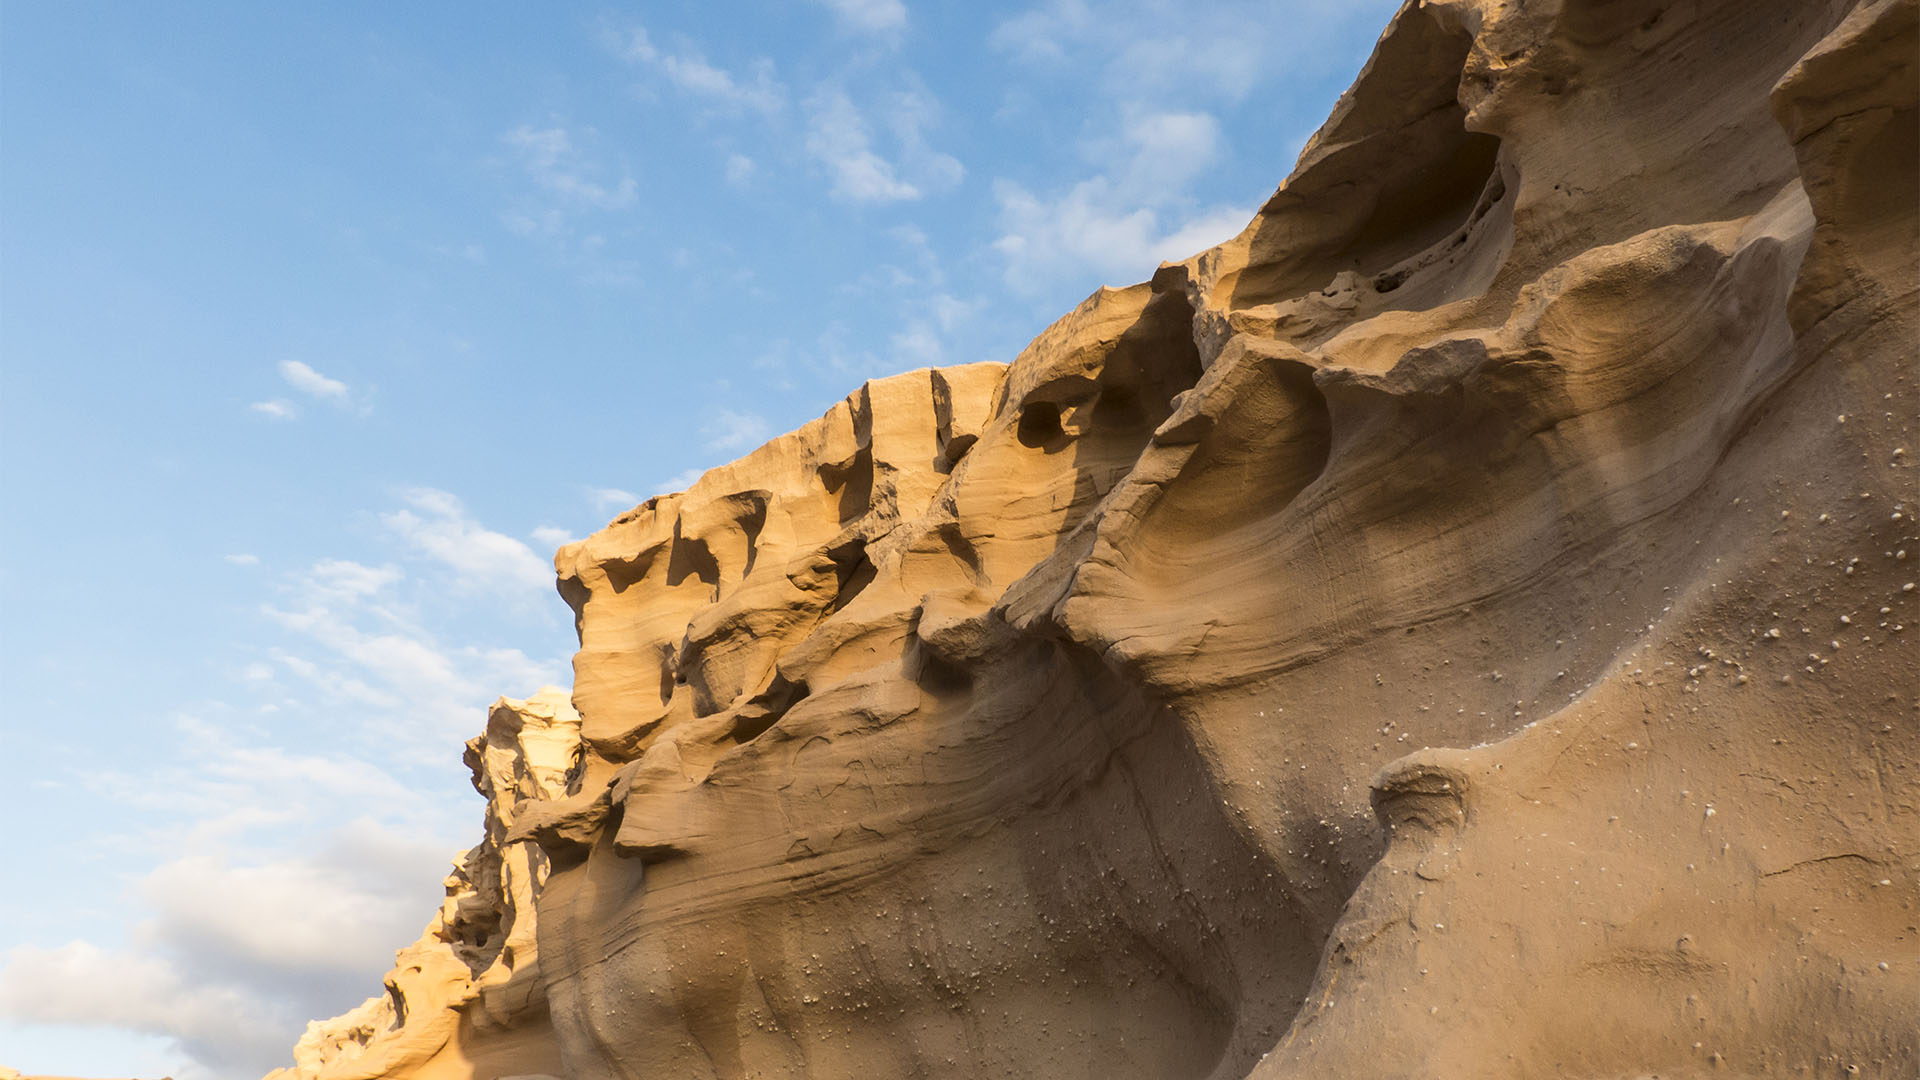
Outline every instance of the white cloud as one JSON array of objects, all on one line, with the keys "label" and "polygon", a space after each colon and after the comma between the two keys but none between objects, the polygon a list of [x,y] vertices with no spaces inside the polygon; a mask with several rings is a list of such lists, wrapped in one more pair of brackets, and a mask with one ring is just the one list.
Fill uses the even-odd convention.
[{"label": "white cloud", "polygon": [[887,270],[894,276],[894,285],[918,285],[938,287],[945,282],[945,274],[939,257],[926,233],[916,225],[902,224],[889,230],[889,235],[898,242],[911,263],[911,267],[888,266]]},{"label": "white cloud", "polygon": [[855,343],[866,338],[855,338],[843,322],[830,322],[816,339],[818,353],[827,368],[838,375],[857,379],[887,373],[874,354]]},{"label": "white cloud", "polygon": [[[186,1080],[249,1080],[283,1063],[308,1019],[335,1015],[377,992],[395,948],[415,939],[439,901],[446,857],[478,836],[480,801],[462,785],[459,744],[484,723],[486,703],[502,692],[520,694],[564,678],[564,659],[540,659],[474,636],[468,619],[453,636],[422,620],[421,612],[444,613],[467,579],[521,581],[531,554],[523,544],[499,545],[450,494],[420,488],[355,557],[317,559],[282,577],[238,655],[227,658],[221,691],[235,702],[203,701],[177,718],[160,751],[119,769],[94,758],[69,767],[62,781],[93,795],[108,826],[88,833],[88,847],[137,887],[101,901],[116,925],[0,952],[0,1027],[74,1024],[172,1041],[152,1068]],[[426,556],[405,564],[402,550]]]},{"label": "white cloud", "polygon": [[374,596],[390,585],[402,579],[403,573],[393,566],[370,567],[351,560],[323,559],[315,562],[301,582],[306,597],[317,603],[353,603]]},{"label": "white cloud", "polygon": [[989,36],[989,45],[1029,63],[1058,62],[1066,58],[1066,44],[1086,34],[1094,20],[1083,0],[1054,0],[1050,3],[1003,20]]},{"label": "white cloud", "polygon": [[[458,737],[473,724],[473,713],[500,692],[517,692],[557,680],[559,663],[532,659],[520,650],[472,643],[448,643],[419,619],[418,600],[431,595],[435,610],[443,610],[462,597],[485,593],[513,601],[507,608],[544,613],[551,604],[551,563],[523,542],[482,527],[450,493],[423,488],[406,493],[407,507],[381,516],[389,534],[426,559],[412,578],[393,565],[370,565],[351,560],[324,559],[284,581],[282,601],[264,605],[260,612],[290,638],[269,649],[273,660],[298,680],[277,705],[295,708],[344,708],[363,727],[356,737],[371,739],[391,753],[440,752],[440,740]],[[503,608],[496,599],[488,604],[496,612]]]},{"label": "white cloud", "polygon": [[605,41],[616,54],[629,61],[653,63],[659,59],[660,52],[653,44],[649,35],[644,28],[636,26],[622,31],[608,29],[603,36]]},{"label": "white cloud", "polygon": [[661,60],[662,70],[679,89],[710,99],[738,106],[771,116],[780,113],[787,105],[786,89],[774,77],[771,62],[762,61],[754,65],[751,81],[738,81],[725,70],[712,66],[698,56],[675,57],[670,55]]},{"label": "white cloud", "polygon": [[701,429],[707,449],[719,451],[735,451],[756,447],[767,441],[772,432],[768,421],[757,415],[722,408]]},{"label": "white cloud", "polygon": [[[136,774],[97,767],[88,770],[85,784],[108,801],[138,812],[124,816],[129,828],[154,830],[153,838],[140,840],[140,849],[178,856],[232,852],[235,836],[264,824],[303,826],[325,817],[339,818],[341,806],[364,813],[373,808],[420,831],[438,793],[415,791],[381,766],[341,748],[360,741],[331,724],[339,712],[321,712],[319,722],[300,732],[304,736],[324,735],[331,748],[323,752],[291,749],[262,742],[261,731],[242,738],[232,718],[215,711],[217,721],[190,714],[174,718],[176,756],[148,762]],[[273,658],[290,670],[321,682],[328,676],[322,665],[278,653]],[[274,838],[307,849],[313,844],[299,829],[277,829]],[[474,706],[465,726],[473,726],[481,706]],[[367,748],[387,758],[389,745]],[[388,757],[393,764],[406,766],[407,758]]]},{"label": "white cloud", "polygon": [[928,193],[951,190],[966,174],[959,160],[934,150],[928,145],[925,134],[936,122],[938,110],[928,97],[910,92],[890,96],[881,107],[898,150],[895,161],[882,156],[875,148],[873,131],[859,109],[844,91],[827,87],[807,100],[808,128],[805,143],[808,153],[826,167],[832,179],[831,194],[852,202],[892,202],[916,200]]},{"label": "white cloud", "polygon": [[557,210],[550,209],[531,213],[514,211],[501,214],[501,222],[509,231],[524,238],[537,238],[550,239],[564,232],[566,223],[565,215]]},{"label": "white cloud", "polygon": [[117,1028],[166,1037],[190,1060],[175,1076],[253,1078],[286,1061],[306,1020],[337,1014],[377,991],[395,948],[415,938],[431,913],[446,851],[404,830],[361,817],[348,822],[299,853],[239,862],[224,856],[189,854],[162,864],[143,877],[138,892],[148,912],[123,946],[109,949],[83,939],[52,948],[23,946],[11,949],[0,964],[0,1017],[21,1021]]},{"label": "white cloud", "polygon": [[[575,147],[573,136],[565,127],[535,128],[523,125],[505,134],[502,140],[516,151],[527,174],[536,184],[571,204],[593,209],[613,210],[631,207],[637,199],[637,182],[628,175],[610,185],[590,178],[589,174],[600,170]],[[530,233],[536,226],[535,219],[516,214],[508,226],[520,231],[513,222],[522,221]]]},{"label": "white cloud", "polygon": [[485,528],[468,515],[457,496],[432,488],[416,488],[404,494],[409,508],[382,515],[382,521],[410,545],[458,572],[461,581],[471,586],[482,585],[509,590],[524,588],[544,593],[552,587],[552,568],[522,541]]},{"label": "white cloud", "polygon": [[589,495],[597,510],[604,513],[615,510],[625,510],[637,505],[641,501],[640,497],[626,490],[613,488],[600,488],[590,490]]},{"label": "white cloud", "polygon": [[[994,245],[1005,261],[1007,282],[1027,293],[1050,288],[1141,280],[1161,261],[1183,258],[1234,235],[1251,218],[1252,205],[1206,203],[1193,196],[1194,182],[1222,156],[1222,139],[1210,112],[1217,104],[1241,102],[1263,85],[1283,81],[1297,86],[1349,73],[1333,69],[1351,62],[1347,43],[1390,15],[1398,0],[1301,0],[1281,5],[1259,0],[1228,0],[1177,9],[1165,0],[1042,0],[1002,21],[990,35],[991,46],[1039,79],[1062,87],[1094,88],[1097,98],[1116,102],[1115,125],[1083,148],[1090,160],[1104,163],[1100,171],[1064,188],[1008,177],[996,182],[1001,234]],[[1007,107],[1046,87],[1015,78]],[[1285,62],[1277,63],[1271,44],[1286,42]]]},{"label": "white cloud", "polygon": [[[156,936],[205,960],[225,960],[225,967],[319,978],[363,976],[417,934],[432,912],[404,901],[420,901],[395,883],[366,875],[344,877],[320,859],[298,858],[238,867],[211,856],[191,856],[163,864],[144,879],[142,891],[157,913]],[[419,856],[422,869],[437,866],[446,853],[437,849],[420,850],[418,843],[405,846]],[[376,839],[393,845],[401,838],[378,835]]]},{"label": "white cloud", "polygon": [[349,388],[346,383],[323,375],[303,362],[295,360],[282,360],[277,367],[282,377],[289,385],[303,393],[318,398],[345,401],[349,395]]},{"label": "white cloud", "polygon": [[235,553],[224,556],[225,561],[236,566],[254,566],[259,564],[260,560],[256,555],[249,553]]},{"label": "white cloud", "polygon": [[1099,83],[1105,96],[1137,101],[1163,101],[1171,94],[1240,100],[1277,70],[1273,42],[1287,42],[1285,64],[1297,68],[1326,63],[1316,45],[1353,23],[1380,26],[1396,4],[1388,0],[1299,0],[1281,5],[1262,0],[1225,0],[1173,10],[1164,0],[1107,0],[1096,8],[1082,0],[1048,0],[1000,22],[988,39],[993,49],[1054,76]]},{"label": "white cloud", "polygon": [[1217,159],[1222,149],[1217,122],[1207,113],[1158,113],[1134,116],[1117,141],[1120,165],[1113,173],[1091,176],[1052,198],[1042,197],[1006,179],[995,183],[1002,234],[993,245],[1005,259],[1008,283],[1024,291],[1036,291],[1056,281],[1092,273],[1113,284],[1145,279],[1160,262],[1189,256],[1236,233],[1251,216],[1251,209],[1216,206],[1193,210],[1183,191]]},{"label": "white cloud", "polygon": [[[0,1019],[122,1029],[171,1039],[186,1061],[167,1066],[174,1077],[247,1080],[283,1063],[307,1020],[336,1014],[374,993],[396,947],[415,938],[437,903],[444,858],[477,822],[478,803],[469,796],[449,815],[438,791],[403,783],[375,761],[341,752],[329,721],[347,713],[337,709],[312,715],[302,726],[301,737],[330,744],[325,752],[295,750],[238,737],[231,718],[177,717],[173,754],[145,762],[136,774],[89,767],[85,783],[116,811],[124,833],[92,838],[106,850],[161,854],[162,860],[138,876],[132,924],[116,946],[82,940],[51,948],[22,947],[0,956]],[[466,716],[469,729],[484,715],[475,706]],[[382,752],[379,760],[405,763],[405,758]]]},{"label": "white cloud", "polygon": [[304,679],[317,699],[307,704],[349,705],[357,708],[367,724],[381,724],[399,716],[407,718],[400,728],[368,733],[396,748],[394,752],[442,752],[443,740],[457,737],[473,725],[473,714],[504,689],[530,688],[558,681],[557,663],[532,660],[518,649],[444,644],[392,604],[311,605],[291,610],[268,605],[261,610],[271,621],[322,650],[304,655],[283,649],[274,659]]},{"label": "white cloud", "polygon": [[976,297],[970,300],[964,300],[945,293],[935,294],[930,302],[936,322],[942,331],[951,332],[985,308],[985,299]]},{"label": "white cloud", "polygon": [[845,92],[831,91],[819,94],[808,101],[809,127],[806,142],[808,152],[828,167],[833,178],[832,193],[838,197],[857,202],[887,202],[917,199],[922,195],[917,187],[898,178],[894,166],[873,151],[869,129]]},{"label": "white cloud", "polygon": [[728,157],[725,167],[726,180],[731,186],[740,187],[747,185],[752,179],[756,170],[756,165],[752,158],[735,152]]},{"label": "white cloud", "polygon": [[896,362],[903,368],[935,367],[943,364],[944,352],[939,337],[930,326],[923,322],[913,322],[901,331],[893,335],[890,342]]},{"label": "white cloud", "polygon": [[1206,112],[1160,112],[1137,116],[1127,125],[1123,138],[1125,147],[1131,152],[1123,185],[1131,193],[1144,193],[1159,189],[1180,188],[1201,175],[1218,160],[1221,150],[1221,139],[1218,121]]},{"label": "white cloud", "polygon": [[1255,211],[1252,207],[1217,207],[1187,219],[1173,231],[1160,239],[1155,246],[1155,257],[1161,261],[1183,259],[1226,241],[1241,232],[1252,218]]},{"label": "white cloud", "polygon": [[929,146],[927,134],[939,124],[941,110],[936,100],[923,92],[908,90],[886,95],[877,107],[900,147],[900,154],[909,172],[915,176],[922,187],[934,191],[948,191],[963,179],[966,171],[958,160],[947,154],[935,151]]},{"label": "white cloud", "polygon": [[273,656],[277,661],[294,673],[311,681],[318,681],[321,677],[319,666],[308,660],[276,650]]},{"label": "white cloud", "polygon": [[547,548],[555,549],[575,541],[574,537],[569,530],[552,526],[539,526],[532,530],[530,535],[535,542]]},{"label": "white cloud", "polygon": [[11,949],[0,972],[0,1014],[21,1022],[63,1023],[93,1027],[120,1028],[172,1037],[181,1050],[218,1074],[236,1075],[243,1069],[256,1074],[275,1063],[274,1052],[288,1035],[288,1017],[277,1015],[245,988],[231,985],[196,985],[165,957],[121,951],[107,951],[82,940],[53,948],[22,946]]},{"label": "white cloud", "polygon": [[901,0],[819,0],[827,7],[848,27],[865,32],[881,32],[901,29],[907,24],[908,12]]},{"label": "white cloud", "polygon": [[888,230],[889,235],[917,257],[922,259],[937,258],[932,249],[931,242],[923,229],[914,224],[900,224]]},{"label": "white cloud", "polygon": [[704,474],[705,470],[698,468],[690,468],[670,477],[656,485],[657,489],[662,492],[681,492],[692,486]]},{"label": "white cloud", "polygon": [[277,420],[292,420],[298,416],[298,409],[291,403],[281,398],[251,403],[248,407],[250,411]]},{"label": "white cloud", "polygon": [[750,65],[751,75],[742,78],[708,62],[697,49],[690,48],[672,53],[656,46],[644,28],[632,27],[622,31],[608,31],[604,38],[616,54],[628,61],[652,66],[679,90],[719,106],[752,111],[771,117],[785,110],[788,99],[787,88],[777,79],[773,63],[763,58]]}]

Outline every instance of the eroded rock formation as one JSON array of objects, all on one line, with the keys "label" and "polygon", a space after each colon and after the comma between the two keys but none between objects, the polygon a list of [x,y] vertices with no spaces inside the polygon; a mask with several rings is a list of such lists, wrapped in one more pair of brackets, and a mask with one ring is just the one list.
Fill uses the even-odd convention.
[{"label": "eroded rock formation", "polygon": [[630,513],[556,557],[580,636],[572,704],[499,705],[469,755],[488,805],[488,837],[449,883],[449,902],[374,1002],[308,1034],[294,1076],[1299,1078],[1913,1075],[1920,994],[1915,932],[1920,500],[1911,469],[1920,302],[1916,4],[1910,0],[1428,0],[1407,5],[1285,183],[1239,236],[1130,288],[1100,290],[1012,361],[875,380],[817,421]]}]

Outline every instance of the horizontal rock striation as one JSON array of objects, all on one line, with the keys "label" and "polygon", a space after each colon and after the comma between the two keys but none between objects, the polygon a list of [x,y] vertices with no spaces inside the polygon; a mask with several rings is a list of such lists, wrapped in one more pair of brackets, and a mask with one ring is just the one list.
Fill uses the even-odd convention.
[{"label": "horizontal rock striation", "polygon": [[1920,49],[1912,0],[1428,0],[1404,6],[1291,175],[1239,236],[1126,289],[1101,289],[1013,360],[874,380],[815,422],[628,513],[555,559],[580,636],[572,698],[498,704],[468,757],[489,807],[487,837],[449,881],[449,903],[368,1006],[309,1031],[290,1076],[1186,1078],[1909,1075],[1917,1068],[1916,775],[1920,713],[1920,489],[1911,470],[1920,334]]}]

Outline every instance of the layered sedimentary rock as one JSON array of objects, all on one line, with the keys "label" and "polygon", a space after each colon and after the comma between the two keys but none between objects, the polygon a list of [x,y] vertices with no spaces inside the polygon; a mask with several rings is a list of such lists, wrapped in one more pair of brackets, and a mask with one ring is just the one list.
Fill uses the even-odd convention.
[{"label": "layered sedimentary rock", "polygon": [[550,701],[546,773],[491,722],[476,763],[490,827],[425,940],[404,953],[386,998],[308,1034],[296,1076],[660,1077],[1414,1077],[1912,1075],[1920,1004],[1915,785],[1920,727],[1920,494],[1911,471],[1920,300],[1916,4],[1907,0],[1458,0],[1408,4],[1285,183],[1239,236],[1130,288],[1100,290],[1012,360],[873,381],[823,417],[558,553],[559,585],[580,630],[572,713]]}]

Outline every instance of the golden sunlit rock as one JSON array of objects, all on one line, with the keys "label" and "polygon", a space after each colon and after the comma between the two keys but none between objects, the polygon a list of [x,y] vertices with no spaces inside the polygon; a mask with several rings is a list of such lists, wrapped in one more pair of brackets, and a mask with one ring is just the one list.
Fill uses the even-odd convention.
[{"label": "golden sunlit rock", "polygon": [[1920,490],[1912,472],[1920,350],[1920,71],[1914,0],[1431,0],[1407,4],[1287,180],[1240,235],[1129,288],[1099,290],[1012,360],[872,380],[818,420],[560,550],[555,566],[579,630],[574,690],[497,703],[467,756],[487,805],[486,836],[448,879],[448,902],[365,1007],[311,1028],[278,1078],[1315,1078],[1912,1075],[1916,1067],[1916,764],[1920,764]]}]

